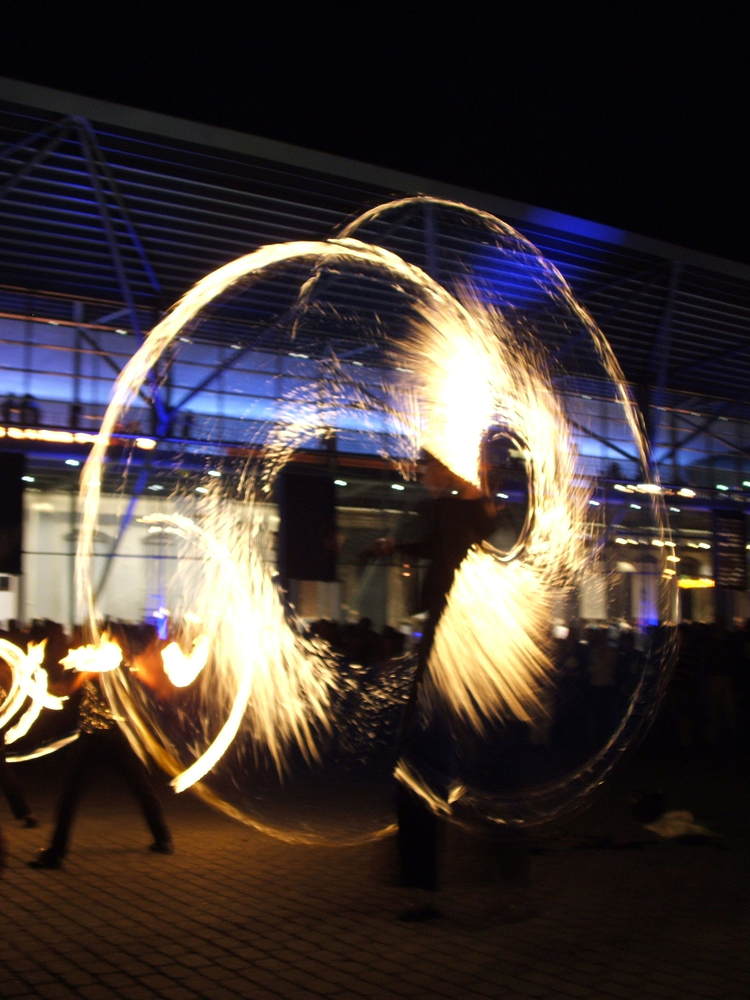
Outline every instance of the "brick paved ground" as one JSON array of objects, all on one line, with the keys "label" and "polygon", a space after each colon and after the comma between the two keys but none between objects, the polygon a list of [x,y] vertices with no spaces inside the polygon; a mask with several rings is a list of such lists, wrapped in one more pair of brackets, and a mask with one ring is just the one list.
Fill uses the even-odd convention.
[{"label": "brick paved ground", "polygon": [[447,916],[430,924],[405,924],[393,918],[403,898],[383,881],[382,848],[330,849],[287,846],[250,831],[183,797],[166,801],[178,852],[171,858],[148,854],[142,821],[127,796],[110,787],[94,789],[85,802],[64,871],[33,871],[26,864],[49,830],[55,785],[64,760],[25,765],[22,772],[43,822],[41,831],[16,830],[5,810],[2,815],[10,857],[0,884],[5,927],[0,943],[0,998],[164,998],[168,1000],[252,998],[443,998],[677,998],[750,999],[749,817],[745,783],[739,773],[668,773],[674,806],[693,808],[703,820],[727,833],[726,849],[661,843],[634,849],[581,849],[583,833],[611,833],[626,843],[634,833],[617,811],[626,784],[645,780],[644,774],[620,777],[590,816],[561,831],[533,861],[532,915],[518,921],[492,906],[508,894],[500,881],[483,886],[487,873],[479,846],[452,833],[446,846],[448,877],[443,903]]}]

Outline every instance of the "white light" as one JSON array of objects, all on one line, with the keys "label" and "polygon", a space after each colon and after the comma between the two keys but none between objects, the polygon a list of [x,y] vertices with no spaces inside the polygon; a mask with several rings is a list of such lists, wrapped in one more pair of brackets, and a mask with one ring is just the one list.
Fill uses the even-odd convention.
[{"label": "white light", "polygon": [[626,545],[628,540],[622,537],[617,537],[616,536],[615,540],[615,544]]},{"label": "white light", "polygon": [[157,442],[153,438],[139,437],[135,439],[135,443],[136,447],[145,450],[153,450],[156,446]]},{"label": "white light", "polygon": [[127,335],[128,331],[124,329],[120,328],[116,328],[115,331],[118,334],[123,335]]},{"label": "white light", "polygon": [[674,563],[678,563],[680,561],[680,557],[674,555],[670,555],[666,557],[667,561]]},{"label": "white light", "polygon": [[676,507],[670,507],[669,510],[674,513],[680,513],[681,511],[681,509]]},{"label": "white light", "polygon": [[625,485],[619,484],[615,484],[614,487],[615,490],[628,493],[632,491],[631,487]]},{"label": "white light", "polygon": [[155,484],[148,485],[148,489],[151,491],[161,491],[165,488],[160,484]]},{"label": "white light", "polygon": [[729,490],[729,486],[722,484],[716,484],[716,489],[720,491],[724,492]]},{"label": "white light", "polygon": [[195,488],[195,492],[200,494],[204,494],[208,493],[208,488],[204,486],[199,486]]},{"label": "white light", "polygon": [[661,488],[658,484],[648,483],[641,483],[636,486],[637,490],[642,493],[655,495],[661,493]]},{"label": "white light", "polygon": [[497,498],[505,500],[509,499],[509,495],[503,492],[499,492],[495,494]]},{"label": "white light", "polygon": [[391,489],[398,491],[403,491],[405,490],[405,486],[401,484],[396,483],[392,483],[391,485]]},{"label": "white light", "polygon": [[750,481],[746,480],[742,482],[742,486],[748,488],[750,488]]},{"label": "white light", "polygon": [[629,505],[631,509],[637,510],[641,510],[642,509],[641,505],[633,503]]},{"label": "white light", "polygon": [[72,467],[77,467],[80,465],[80,461],[76,459],[67,459],[66,461],[65,459],[65,464]]},{"label": "white light", "polygon": [[597,507],[600,506],[600,502],[596,500],[592,499],[590,500],[589,501],[589,505]]},{"label": "white light", "polygon": [[31,483],[35,482],[35,476],[25,475],[21,477],[22,482]]},{"label": "white light", "polygon": [[711,545],[709,543],[705,542],[699,542],[698,544],[698,548],[706,550],[710,550],[711,549]]},{"label": "white light", "polygon": [[686,487],[679,490],[677,495],[682,497],[691,498],[695,497],[696,495],[695,491]]},{"label": "white light", "polygon": [[216,478],[221,477],[222,473],[218,470],[214,469],[210,469],[207,474],[209,477]]},{"label": "white light", "polygon": [[192,341],[189,337],[182,336],[178,338],[181,342],[188,343],[192,343]]},{"label": "white light", "polygon": [[452,496],[457,496],[459,491],[454,489],[450,491]]},{"label": "white light", "polygon": [[230,349],[236,350],[240,350],[242,349],[242,345],[237,343],[233,343],[230,345]]},{"label": "white light", "polygon": [[297,352],[289,352],[289,357],[299,358],[303,359],[307,359],[310,357],[306,354]]},{"label": "white light", "polygon": [[652,546],[659,547],[663,547],[665,544],[662,540],[658,539],[652,539],[652,543],[651,541]]},{"label": "white light", "polygon": [[342,479],[336,479],[333,484],[340,487],[344,487],[348,486],[348,481],[346,481]]},{"label": "white light", "polygon": [[364,363],[360,361],[351,361],[352,365],[360,367],[364,367]]}]

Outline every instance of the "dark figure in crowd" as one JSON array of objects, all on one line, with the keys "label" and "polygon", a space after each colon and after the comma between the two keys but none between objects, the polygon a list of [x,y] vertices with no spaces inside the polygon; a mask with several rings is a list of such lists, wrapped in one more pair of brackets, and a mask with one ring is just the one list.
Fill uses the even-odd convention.
[{"label": "dark figure in crowd", "polygon": [[94,770],[103,764],[121,775],[139,803],[154,840],[149,850],[164,854],[173,854],[172,840],[159,802],[153,790],[146,768],[134,752],[113,716],[108,703],[102,691],[98,674],[76,674],[72,689],[81,688],[79,711],[80,736],[74,745],[70,770],[57,806],[56,822],[49,847],[39,852],[37,858],[28,863],[32,868],[55,869],[60,867],[67,852],[71,829],[80,797]]},{"label": "dark figure in crowd", "polygon": [[9,395],[3,400],[2,409],[2,420],[7,425],[15,422],[20,412],[18,401],[14,395]]},{"label": "dark figure in crowd", "polygon": [[39,409],[31,394],[27,393],[23,397],[20,404],[20,421],[22,425],[29,427],[34,427],[39,425],[40,419],[40,414]]},{"label": "dark figure in crowd", "polygon": [[[451,734],[439,710],[431,711],[425,707],[423,695],[430,682],[428,665],[436,628],[445,607],[454,576],[470,547],[488,537],[495,525],[495,506],[479,489],[457,477],[435,457],[428,454],[420,464],[422,480],[432,496],[419,506],[419,538],[413,542],[398,543],[384,538],[375,544],[371,554],[384,555],[397,551],[403,555],[429,560],[420,596],[420,610],[426,613],[418,654],[418,664],[409,701],[405,710],[398,749],[400,760],[413,765],[425,775],[431,774],[439,780],[450,776],[452,765]],[[428,920],[440,915],[433,902],[423,900],[438,888],[438,818],[418,794],[398,781],[396,790],[397,838],[401,885],[414,890],[422,898],[399,916],[405,920]]]}]

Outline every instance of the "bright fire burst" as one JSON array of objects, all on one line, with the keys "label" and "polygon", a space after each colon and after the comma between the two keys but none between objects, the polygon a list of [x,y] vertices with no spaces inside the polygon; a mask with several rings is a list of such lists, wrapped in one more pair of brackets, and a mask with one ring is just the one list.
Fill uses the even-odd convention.
[{"label": "bright fire burst", "polygon": [[[513,228],[489,214],[439,199],[407,199],[377,207],[350,224],[336,240],[268,245],[229,263],[200,280],[156,327],[122,371],[82,474],[80,499],[83,516],[77,551],[77,586],[94,641],[66,665],[103,671],[103,685],[115,708],[128,719],[128,737],[171,772],[180,791],[207,775],[240,732],[249,732],[282,772],[291,747],[314,759],[320,735],[329,728],[332,702],[340,680],[336,656],[324,642],[308,640],[286,608],[264,553],[268,548],[269,528],[262,504],[292,453],[312,436],[325,437],[341,404],[358,409],[365,432],[372,412],[387,421],[401,445],[395,460],[408,472],[421,448],[426,448],[466,483],[482,487],[481,448],[489,429],[501,425],[528,455],[529,512],[521,535],[509,553],[485,543],[472,547],[458,571],[436,634],[430,665],[431,678],[453,711],[480,732],[487,720],[508,715],[525,721],[537,717],[551,670],[547,639],[553,605],[560,593],[574,586],[590,565],[593,547],[587,534],[588,492],[581,484],[571,428],[548,371],[542,347],[528,334],[522,345],[504,315],[481,305],[469,291],[456,296],[415,266],[382,248],[351,238],[366,223],[403,204],[431,201],[479,219],[491,235],[510,240],[539,265],[547,294],[582,325],[618,397],[642,461],[647,466],[640,416],[631,400],[618,365],[601,331],[573,296],[559,272]],[[220,481],[208,480],[193,519],[176,512],[149,516],[150,522],[180,535],[196,559],[180,561],[181,604],[172,620],[182,620],[178,641],[162,650],[162,665],[175,686],[198,683],[207,714],[215,720],[213,737],[187,766],[152,727],[114,669],[116,653],[111,651],[111,666],[93,666],[108,640],[100,633],[91,570],[104,463],[110,438],[157,362],[199,313],[239,281],[258,277],[288,262],[308,262],[312,273],[300,291],[300,310],[312,296],[322,269],[347,267],[378,272],[409,298],[414,314],[408,336],[386,344],[394,369],[375,400],[333,359],[327,363],[325,389],[317,381],[281,400],[278,421],[268,434],[263,458],[242,477],[245,516],[238,520]],[[658,529],[664,530],[660,497],[649,497]],[[591,787],[601,779],[601,767],[578,786]],[[201,609],[200,634],[189,621],[192,610]],[[415,776],[403,761],[400,773]]]}]

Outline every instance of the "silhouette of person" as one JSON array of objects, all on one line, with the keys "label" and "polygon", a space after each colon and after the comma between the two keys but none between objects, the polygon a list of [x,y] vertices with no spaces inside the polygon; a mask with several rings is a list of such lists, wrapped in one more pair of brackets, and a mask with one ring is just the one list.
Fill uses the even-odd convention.
[{"label": "silhouette of person", "polygon": [[[401,762],[414,762],[421,774],[439,779],[449,776],[451,768],[451,735],[439,711],[427,711],[423,695],[429,684],[429,660],[438,623],[445,607],[455,574],[471,546],[487,538],[495,526],[495,505],[481,490],[458,477],[432,454],[425,453],[420,465],[421,479],[431,496],[418,506],[419,528],[417,541],[397,543],[384,538],[374,546],[374,554],[385,555],[394,551],[429,561],[421,589],[420,610],[426,614],[418,650],[418,661],[410,697],[404,712],[398,749]],[[438,817],[416,790],[399,781],[396,786],[397,838],[400,884],[413,892],[416,901],[399,915],[400,919],[420,921],[441,916],[431,898],[438,886]]]},{"label": "silhouette of person", "polygon": [[158,853],[173,854],[172,840],[159,802],[153,790],[146,768],[134,752],[120,728],[101,689],[99,675],[82,673],[75,676],[71,690],[81,689],[79,712],[80,735],[74,747],[70,769],[57,805],[55,826],[49,846],[39,852],[38,857],[29,862],[30,867],[45,869],[60,868],[67,853],[72,826],[81,795],[94,770],[103,764],[120,774],[138,801],[154,840],[148,849]]}]

